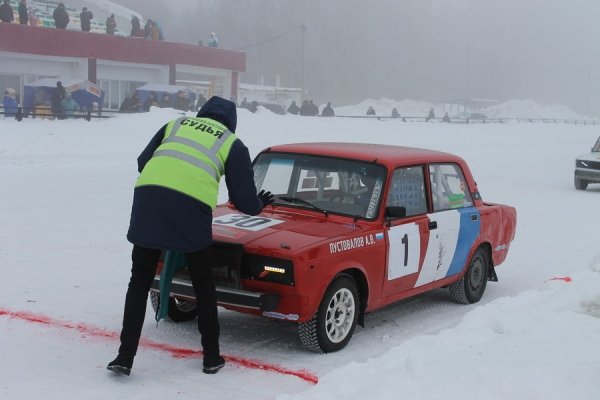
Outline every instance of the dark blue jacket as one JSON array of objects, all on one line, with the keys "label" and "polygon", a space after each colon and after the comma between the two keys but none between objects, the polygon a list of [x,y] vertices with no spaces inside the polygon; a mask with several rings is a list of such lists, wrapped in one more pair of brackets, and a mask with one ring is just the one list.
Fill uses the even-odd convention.
[{"label": "dark blue jacket", "polygon": [[13,97],[6,95],[5,95],[3,99],[3,109],[5,118],[13,117],[16,115],[17,111],[18,105],[16,101]]},{"label": "dark blue jacket", "polygon": [[[191,252],[203,249],[212,243],[212,211],[209,206],[185,194],[160,186],[142,186],[135,189],[129,230],[127,237],[130,242],[144,247],[185,252]],[[239,138],[233,144],[224,167],[226,183],[230,200],[236,208],[243,213],[253,215],[259,214],[264,206],[257,194],[249,151]],[[235,106],[233,102],[214,96],[198,112],[198,117],[213,119],[224,124],[230,131],[235,132],[237,118]],[[138,172],[142,170],[164,138],[166,124],[154,136],[138,158]]]}]

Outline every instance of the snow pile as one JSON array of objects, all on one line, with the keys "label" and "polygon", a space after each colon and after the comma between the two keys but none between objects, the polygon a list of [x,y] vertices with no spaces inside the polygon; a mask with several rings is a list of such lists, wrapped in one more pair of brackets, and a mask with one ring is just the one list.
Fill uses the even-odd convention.
[{"label": "snow pile", "polygon": [[588,119],[590,118],[576,113],[566,106],[562,105],[541,105],[532,100],[527,100],[513,99],[498,105],[489,107],[485,111],[486,115],[491,118],[532,118],[536,119],[540,118],[557,119]]},{"label": "snow pile", "polygon": [[[447,111],[450,117],[463,110],[462,106],[447,104],[430,103],[425,101],[406,100],[398,101],[386,98],[376,100],[371,98],[354,105],[344,106],[335,108],[336,115],[343,116],[364,116],[369,107],[373,106],[378,116],[390,117],[392,108],[396,108],[402,117],[427,117],[430,107],[434,109],[436,117],[441,118]],[[475,112],[481,112],[489,118],[496,118],[569,119],[585,120],[590,118],[573,112],[568,106],[560,105],[542,105],[532,100],[512,99],[500,104],[479,110],[471,110]],[[325,106],[321,105],[320,110]]]},{"label": "snow pile", "polygon": [[[461,399],[469,388],[477,387],[477,397],[488,400],[529,399],[562,400],[566,398],[591,399],[600,386],[598,382],[592,385],[595,389],[591,392],[586,383],[597,381],[598,354],[589,350],[589,344],[596,342],[600,334],[600,260],[598,256],[590,267],[580,271],[570,278],[550,280],[537,289],[524,292],[515,297],[505,297],[472,310],[453,328],[431,335],[414,338],[389,351],[383,356],[363,361],[356,361],[343,366],[320,378],[318,386],[294,396],[279,396],[278,400],[301,399],[330,399],[332,393],[342,394],[344,398],[359,399],[371,398],[382,399],[395,399],[400,392],[405,398],[441,399]],[[554,368],[559,359],[561,369]],[[564,353],[578,355],[563,357]]]}]

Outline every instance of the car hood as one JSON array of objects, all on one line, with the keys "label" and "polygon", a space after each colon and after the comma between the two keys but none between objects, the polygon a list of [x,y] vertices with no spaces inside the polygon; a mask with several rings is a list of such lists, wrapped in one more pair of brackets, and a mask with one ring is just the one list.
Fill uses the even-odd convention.
[{"label": "car hood", "polygon": [[287,249],[294,252],[317,243],[327,242],[334,238],[359,232],[360,228],[350,219],[334,216],[314,216],[299,212],[268,207],[261,214],[252,217],[242,214],[228,206],[220,206],[215,209],[212,228],[213,240],[242,244],[247,248]]}]

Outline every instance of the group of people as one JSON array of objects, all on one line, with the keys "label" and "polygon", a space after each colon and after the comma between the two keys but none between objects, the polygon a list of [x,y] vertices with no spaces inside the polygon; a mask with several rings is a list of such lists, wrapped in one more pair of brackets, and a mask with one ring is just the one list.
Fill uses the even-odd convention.
[{"label": "group of people", "polygon": [[207,101],[203,94],[199,93],[196,100],[191,96],[189,92],[181,90],[177,92],[173,99],[169,93],[165,93],[159,98],[158,94],[154,92],[149,92],[144,101],[142,102],[138,93],[134,93],[124,99],[119,108],[119,112],[124,113],[148,112],[150,107],[171,108],[183,111],[195,111],[200,109]]},{"label": "group of people", "polygon": [[[50,105],[51,113],[55,119],[70,119],[75,117],[76,113],[80,111],[80,106],[62,84],[59,80],[56,85],[56,89],[51,96]],[[36,105],[38,105],[39,101],[36,101]]]},{"label": "group of people", "polygon": [[[132,14],[131,23],[131,37],[142,37],[154,40],[164,40],[163,32],[158,22],[154,20],[148,19],[142,29],[139,17]],[[56,29],[66,29],[71,21],[67,10],[64,3],[59,3],[52,13]],[[13,7],[10,4],[10,0],[1,0],[4,2],[0,5],[0,21],[6,23],[11,23],[15,20]],[[30,18],[30,14],[26,0],[20,0],[18,8],[19,23],[25,25],[30,24],[35,25],[34,18]],[[90,32],[92,27],[93,13],[87,7],[83,7],[80,15],[79,13],[81,30],[83,32]],[[105,34],[114,35],[117,31],[117,26],[116,19],[114,14],[110,14],[105,21]],[[209,47],[218,47],[218,40],[212,32],[209,42]]]},{"label": "group of people", "polygon": [[307,116],[317,116],[319,115],[327,117],[331,117],[335,116],[335,112],[330,102],[329,101],[320,113],[319,108],[312,100],[304,100],[301,106],[299,108],[294,100],[287,109],[287,113],[296,115]]},{"label": "group of people", "polygon": [[[4,0],[0,7],[0,21],[6,23],[12,23],[14,20],[14,12],[9,0]],[[18,6],[18,10],[19,22],[21,24],[27,25],[29,21],[29,14],[26,2],[26,0],[21,0]]]}]

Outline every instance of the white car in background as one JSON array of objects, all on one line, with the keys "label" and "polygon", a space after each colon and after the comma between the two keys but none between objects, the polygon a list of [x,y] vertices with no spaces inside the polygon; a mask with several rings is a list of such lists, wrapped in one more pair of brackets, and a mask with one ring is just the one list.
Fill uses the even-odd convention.
[{"label": "white car in background", "polygon": [[574,175],[574,185],[577,190],[585,190],[590,183],[600,183],[600,136],[592,148],[590,153],[577,157]]}]

